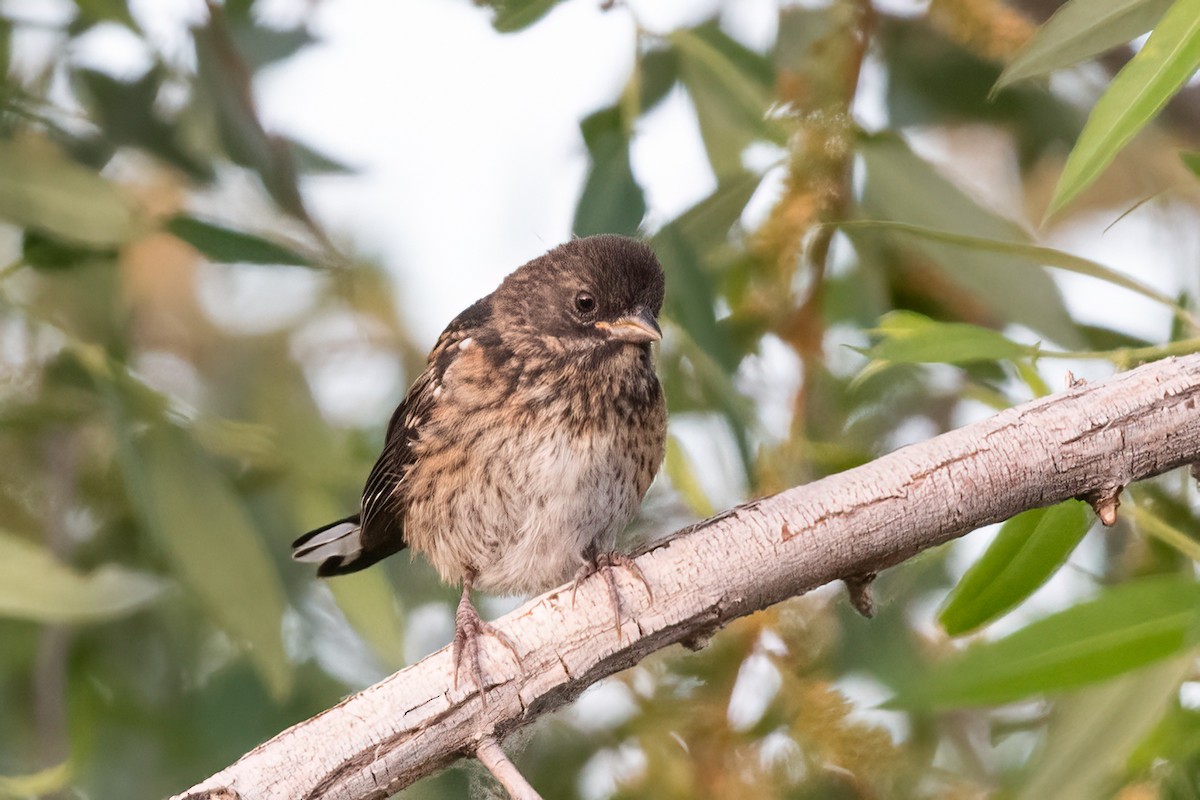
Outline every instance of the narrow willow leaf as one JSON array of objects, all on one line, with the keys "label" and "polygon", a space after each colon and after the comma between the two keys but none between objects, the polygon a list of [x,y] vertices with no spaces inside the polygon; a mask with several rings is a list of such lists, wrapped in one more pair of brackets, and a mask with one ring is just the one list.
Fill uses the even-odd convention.
[{"label": "narrow willow leaf", "polygon": [[[861,203],[864,216],[935,230],[951,230],[970,237],[1022,245],[1030,244],[1030,235],[1023,227],[985,208],[936,171],[935,167],[912,152],[906,143],[891,135],[862,138],[858,149],[865,166],[866,180]],[[961,251],[941,241],[929,239],[901,243],[925,256],[924,263],[935,267],[939,276],[966,292],[1000,319],[1025,325],[1056,343],[1075,349],[1084,342],[1065,306],[1058,286],[1039,263],[1030,264],[1011,253],[974,250],[970,258],[964,258]],[[845,229],[852,239],[863,235],[848,225]]]},{"label": "narrow willow leaf", "polygon": [[1078,140],[1068,158],[1046,214],[1051,216],[1071,201],[1107,167],[1116,155],[1142,127],[1150,121],[1200,66],[1200,0],[1175,0],[1139,52],[1114,78],[1093,109]]},{"label": "narrow willow leaf", "polygon": [[170,559],[176,574],[221,628],[227,631],[247,652],[273,695],[280,699],[290,691],[293,671],[282,646],[281,624],[285,603],[281,581],[244,507],[214,463],[179,429],[156,422],[139,436],[129,429],[120,432],[119,460],[132,503],[143,526],[153,533]]},{"label": "narrow willow leaf", "polygon": [[710,195],[689,208],[668,225],[678,231],[699,254],[710,254],[720,251],[723,244],[728,242],[730,231],[737,222],[749,201],[762,182],[762,176],[746,171],[727,178]]},{"label": "narrow willow leaf", "polygon": [[329,587],[339,608],[354,629],[370,646],[386,670],[393,671],[404,667],[404,619],[398,608],[395,592],[383,570],[365,570],[328,582]]},{"label": "narrow willow leaf", "polygon": [[66,789],[71,784],[73,770],[69,761],[65,761],[36,773],[20,775],[0,775],[0,798],[30,798],[56,794]]},{"label": "narrow willow leaf", "polygon": [[1094,57],[1134,39],[1151,29],[1171,5],[1172,0],[1071,0],[1059,8],[1013,59],[996,82],[996,90],[1025,79],[1045,75],[1053,71]]},{"label": "narrow willow leaf", "polygon": [[489,6],[494,9],[492,24],[495,30],[501,33],[512,33],[520,31],[532,25],[541,19],[557,4],[558,0],[485,0],[480,4]]},{"label": "narrow willow leaf", "polygon": [[738,360],[727,336],[718,323],[715,313],[717,291],[715,279],[704,271],[700,262],[700,253],[675,221],[667,225],[654,236],[653,245],[673,291],[665,300],[665,313],[687,331],[695,342],[730,375],[735,370]]},{"label": "narrow willow leaf", "polygon": [[748,144],[758,139],[778,140],[780,134],[766,116],[771,100],[771,69],[765,59],[734,41],[713,24],[678,30],[668,36],[679,55],[680,75],[695,105],[704,144],[714,171],[719,181],[743,171],[742,152]]},{"label": "narrow willow leaf", "polygon": [[1056,249],[1030,243],[995,240],[934,229],[922,226],[883,220],[857,220],[839,223],[839,227],[850,230],[858,228],[880,228],[906,235],[976,252],[1004,254],[1019,257],[1014,263],[1036,267],[1044,265],[1070,272],[1096,278],[1136,293],[1171,309],[1177,316],[1186,314],[1172,297],[1134,279],[1094,261]]},{"label": "narrow willow leaf", "polygon": [[107,565],[84,574],[62,563],[48,550],[10,534],[0,532],[0,616],[44,623],[91,623],[115,619],[140,610],[157,599],[166,587],[166,581],[152,575],[113,565]]},{"label": "narrow willow leaf", "polygon": [[0,219],[68,241],[98,248],[115,247],[130,238],[134,229],[133,212],[118,188],[95,172],[70,160],[47,146],[30,142],[0,141]]},{"label": "narrow willow leaf", "polygon": [[214,126],[222,147],[233,161],[256,172],[264,188],[280,209],[311,229],[314,225],[304,204],[298,183],[298,175],[287,140],[269,135],[259,118],[255,105],[244,100],[251,94],[251,73],[239,54],[221,5],[213,4],[205,22],[191,29],[195,51],[196,71],[193,85],[196,91],[189,113],[211,117],[205,124]]},{"label": "narrow willow leaf", "polygon": [[1153,512],[1151,505],[1140,503],[1128,507],[1138,531],[1145,535],[1155,538],[1200,564],[1200,542]]},{"label": "narrow willow leaf", "polygon": [[950,635],[960,635],[993,621],[1016,606],[1044,584],[1068,558],[1092,525],[1085,503],[1071,499],[1056,506],[1024,512],[1004,523],[990,546],[953,589],[939,615],[939,622]]},{"label": "narrow willow leaf", "polygon": [[254,234],[236,230],[211,222],[184,215],[171,218],[165,225],[167,231],[191,245],[211,261],[221,263],[277,264],[286,265],[313,266],[313,259],[294,250]]},{"label": "narrow willow leaf", "polygon": [[304,175],[354,175],[360,172],[358,168],[335,158],[305,143],[289,138],[287,142],[298,172]]},{"label": "narrow willow leaf", "polygon": [[899,311],[887,313],[872,332],[881,337],[881,341],[862,352],[873,360],[894,363],[942,363],[957,364],[982,361],[1026,358],[1036,354],[1036,348],[1016,343],[996,331],[969,324],[939,322],[914,312]]},{"label": "narrow willow leaf", "polygon": [[1106,789],[1124,772],[1127,761],[1142,740],[1153,731],[1178,695],[1180,683],[1194,667],[1194,654],[1186,653],[1106,683],[1075,692],[1056,703],[1050,725],[1034,759],[1034,766],[1016,795],[1016,800],[1088,800],[1108,796]]},{"label": "narrow willow leaf", "polygon": [[614,107],[599,111],[582,120],[581,130],[592,161],[582,194],[576,208],[573,231],[578,237],[602,233],[636,234],[646,210],[644,195],[631,170],[628,130],[620,109]]},{"label": "narrow willow leaf", "polygon": [[670,436],[667,441],[664,468],[673,485],[694,513],[702,517],[711,516],[714,512],[713,506],[696,475],[689,457],[675,436]]},{"label": "narrow willow leaf", "polygon": [[125,25],[134,31],[141,31],[129,10],[128,5],[124,0],[76,0],[76,5],[79,9],[82,17],[89,21],[112,21]]},{"label": "narrow willow leaf", "polygon": [[[734,385],[733,376],[683,330],[678,328],[666,333],[675,352],[663,358],[663,368],[668,373],[684,359],[688,365],[687,378],[690,389],[698,395],[704,408],[719,411],[729,425],[746,475],[753,475],[755,459],[750,443],[750,426],[754,422],[750,404]],[[683,381],[682,374],[677,374],[674,380]],[[678,402],[669,396],[668,403]]]},{"label": "narrow willow leaf", "polygon": [[636,68],[637,91],[637,113],[644,113],[656,106],[678,82],[679,78],[678,52],[672,48],[662,48],[648,50],[640,55]]},{"label": "narrow willow leaf", "polygon": [[1199,178],[1200,176],[1200,151],[1185,151],[1180,153],[1180,158],[1188,169]]},{"label": "narrow willow leaf", "polygon": [[1152,577],[1109,589],[1094,599],[1041,619],[1002,639],[970,647],[956,657],[935,665],[916,677],[888,705],[902,707],[957,707],[1001,704],[1046,693],[1070,689],[1111,678],[1181,652],[1195,645],[1200,628],[1200,584],[1189,578],[1173,575]]}]

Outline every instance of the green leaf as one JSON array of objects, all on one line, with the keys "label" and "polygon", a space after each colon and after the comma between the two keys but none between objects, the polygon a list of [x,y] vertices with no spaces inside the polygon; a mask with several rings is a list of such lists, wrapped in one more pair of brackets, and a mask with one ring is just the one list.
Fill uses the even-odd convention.
[{"label": "green leaf", "polygon": [[491,7],[494,11],[492,22],[494,29],[501,33],[511,33],[520,31],[535,23],[543,17],[557,4],[558,0],[482,0],[481,4]]},{"label": "green leaf", "polygon": [[633,175],[630,160],[628,130],[619,108],[613,107],[596,112],[582,121],[581,130],[591,158],[591,164],[586,182],[575,212],[573,230],[576,235],[585,236],[602,233],[636,234],[646,209],[643,192]]},{"label": "green leaf", "polygon": [[1116,155],[1142,127],[1150,121],[1200,66],[1200,0],[1175,0],[1139,52],[1114,78],[1093,109],[1077,142],[1069,156],[1046,214],[1051,216],[1071,201],[1107,167]]},{"label": "green leaf", "polygon": [[1180,157],[1186,167],[1194,174],[1200,178],[1200,152],[1194,151],[1184,151],[1180,153]]},{"label": "green leaf", "polygon": [[747,204],[762,182],[762,177],[751,172],[743,172],[728,177],[708,196],[691,207],[669,224],[700,254],[708,260],[722,249],[732,250],[728,244],[731,230],[738,221]]},{"label": "green leaf", "polygon": [[[931,230],[949,230],[978,239],[1024,245],[1030,244],[1029,234],[1020,226],[984,208],[943,177],[929,163],[913,154],[904,142],[892,136],[876,136],[863,139],[858,147],[866,169],[866,182],[861,203],[864,215]],[[1006,252],[973,250],[970,258],[964,258],[961,249],[948,246],[945,241],[928,238],[915,243],[915,248],[949,281],[962,288],[998,318],[1024,325],[1069,348],[1082,344],[1082,337],[1072,323],[1058,287],[1040,265]]]},{"label": "green leaf", "polygon": [[25,263],[37,269],[48,270],[56,270],[67,269],[98,260],[112,260],[118,255],[115,249],[96,249],[63,241],[35,230],[26,230],[22,242],[22,258]]},{"label": "green leaf", "polygon": [[168,220],[164,226],[167,231],[191,245],[213,262],[228,263],[277,264],[306,266],[314,266],[312,259],[289,248],[256,235],[231,229],[218,224],[180,214]]},{"label": "green leaf", "polygon": [[98,248],[115,247],[131,237],[134,227],[133,214],[117,187],[93,171],[71,161],[46,146],[26,141],[0,141],[0,220],[6,220],[18,226],[33,229],[67,241]]},{"label": "green leaf", "polygon": [[652,241],[672,290],[665,299],[666,315],[679,324],[688,332],[695,343],[729,375],[736,369],[739,359],[731,344],[728,336],[721,328],[716,318],[715,310],[717,295],[715,279],[702,269],[698,250],[680,229],[676,221],[669,224],[657,233]]},{"label": "green leaf", "polygon": [[395,592],[383,570],[367,570],[340,577],[327,583],[339,607],[353,628],[370,646],[383,666],[390,672],[404,667],[404,619],[399,609]]},{"label": "green leaf", "polygon": [[1154,512],[1151,505],[1139,502],[1135,505],[1130,505],[1129,510],[1137,530],[1144,535],[1152,537],[1166,544],[1192,560],[1200,563],[1200,542]]},{"label": "green leaf", "polygon": [[950,635],[957,636],[991,622],[1016,606],[1044,584],[1067,559],[1091,527],[1091,518],[1084,503],[1070,500],[1052,507],[1030,510],[1005,522],[988,549],[966,573],[950,594],[939,615],[939,622]]},{"label": "green leaf", "polygon": [[715,510],[695,473],[691,460],[677,438],[672,435],[667,438],[664,468],[673,485],[694,513],[702,517],[711,517]]},{"label": "green leaf", "polygon": [[1172,297],[1134,279],[1096,262],[1056,249],[1025,242],[1011,242],[949,232],[916,225],[880,220],[856,220],[838,224],[846,230],[878,228],[948,246],[954,250],[967,250],[977,257],[981,254],[1012,256],[1009,263],[1020,267],[1037,269],[1044,265],[1099,279],[1128,290],[1168,307],[1177,315],[1186,317],[1187,313]]},{"label": "green leaf", "polygon": [[288,139],[287,142],[294,162],[299,173],[306,175],[353,175],[359,172],[357,168],[339,160],[304,143],[293,139]]},{"label": "green leaf", "polygon": [[1046,74],[1093,57],[1130,41],[1150,30],[1169,8],[1173,0],[1071,0],[1059,8],[1012,60],[995,84],[995,91],[1018,81]]},{"label": "green leaf", "polygon": [[[13,27],[12,22],[6,18],[0,17],[0,74],[8,75],[10,70]],[[13,92],[13,87],[6,84],[0,84],[0,112],[8,113],[10,110],[15,111],[16,99],[17,92]]]},{"label": "green leaf", "polygon": [[885,315],[872,332],[883,339],[863,352],[873,360],[895,363],[940,363],[957,364],[981,361],[1027,358],[1036,354],[1036,348],[1014,342],[996,331],[969,324],[938,322],[918,313],[905,311],[894,311]]},{"label": "green leaf", "polygon": [[678,53],[680,75],[695,105],[702,136],[710,162],[719,180],[743,171],[742,154],[747,145],[756,140],[782,140],[782,133],[766,117],[772,96],[773,73],[768,60],[735,42],[712,23],[693,28],[674,31],[668,38]]},{"label": "green leaf", "polygon": [[82,17],[89,22],[114,21],[124,25],[136,32],[141,30],[128,10],[127,3],[122,0],[75,0],[75,4],[78,8]]},{"label": "green leaf", "polygon": [[22,799],[57,794],[70,787],[73,771],[69,760],[35,773],[22,775],[0,775],[0,798]]},{"label": "green leaf", "polygon": [[187,110],[196,124],[213,126],[224,150],[234,162],[255,171],[261,179],[263,186],[280,209],[311,228],[315,226],[305,207],[298,185],[298,178],[291,148],[285,139],[270,134],[265,130],[254,105],[249,99],[253,96],[251,81],[253,74],[234,44],[223,5],[211,4],[204,23],[191,29],[196,57],[196,99]]},{"label": "green leaf", "polygon": [[0,616],[38,622],[75,624],[101,622],[125,616],[143,608],[157,599],[167,586],[165,581],[152,575],[114,565],[106,565],[85,574],[62,563],[47,549],[0,531]]},{"label": "green leaf", "polygon": [[1107,791],[1124,772],[1128,759],[1140,742],[1151,733],[1178,696],[1179,685],[1193,669],[1194,654],[1186,654],[1146,668],[1104,684],[1073,693],[1056,704],[1049,727],[1035,757],[1033,769],[1016,794],[1017,800],[1091,800],[1111,795]]},{"label": "green leaf", "polygon": [[253,24],[238,24],[231,26],[231,35],[238,52],[244,55],[252,71],[256,72],[263,67],[289,58],[305,47],[318,41],[304,25],[286,29],[279,29]]},{"label": "green leaf", "polygon": [[734,383],[732,374],[715,361],[685,330],[673,324],[668,331],[664,325],[664,340],[670,342],[670,348],[663,350],[660,367],[665,385],[677,387],[677,391],[667,393],[669,410],[673,413],[691,412],[699,410],[719,412],[728,425],[747,477],[753,474],[755,458],[750,442],[749,430],[754,421],[753,408],[748,398],[739,393]]},{"label": "green leaf", "polygon": [[190,177],[205,183],[216,177],[211,164],[195,147],[194,143],[185,141],[176,120],[166,120],[157,101],[165,83],[172,79],[166,67],[160,65],[148,70],[140,77],[131,81],[121,80],[99,70],[76,68],[70,72],[71,83],[80,99],[84,102],[92,120],[103,129],[103,145],[113,146],[120,145],[137,147],[185,171]]},{"label": "green leaf", "polygon": [[1001,704],[1049,692],[1070,689],[1113,677],[1173,655],[1193,646],[1200,628],[1200,585],[1190,578],[1172,575],[1148,578],[1109,589],[1096,598],[1040,620],[1000,640],[971,647],[952,659],[936,664],[915,678],[888,703],[900,707],[953,707]]},{"label": "green leaf", "polygon": [[1070,148],[1082,127],[1084,114],[1036,84],[1019,84],[998,92],[992,91],[1001,72],[995,63],[951,40],[922,17],[904,18],[881,16],[872,44],[887,65],[888,77],[885,95],[889,124],[895,131],[928,125],[987,124],[1001,127],[1012,135],[1022,170],[1028,169],[1048,153]]},{"label": "green leaf", "polygon": [[635,74],[638,92],[638,113],[644,113],[656,106],[679,81],[679,61],[677,51],[673,48],[660,48],[648,50],[640,54]]},{"label": "green leaf", "polygon": [[215,465],[180,429],[161,423],[153,423],[140,436],[126,424],[119,434],[119,460],[129,496],[141,524],[153,534],[171,560],[175,573],[221,628],[245,649],[274,697],[284,698],[292,685],[292,668],[282,648],[281,622],[286,603],[279,577],[245,508]]}]

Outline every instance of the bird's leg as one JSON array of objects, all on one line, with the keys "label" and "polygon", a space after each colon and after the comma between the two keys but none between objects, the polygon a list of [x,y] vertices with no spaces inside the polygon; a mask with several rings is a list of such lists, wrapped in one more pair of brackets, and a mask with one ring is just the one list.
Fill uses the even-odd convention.
[{"label": "bird's leg", "polygon": [[626,568],[642,585],[646,591],[649,601],[653,604],[653,592],[643,572],[632,557],[616,551],[601,552],[591,545],[584,553],[585,562],[576,573],[572,588],[572,606],[574,606],[576,591],[583,580],[598,572],[605,577],[615,618],[618,642],[621,638],[621,608],[620,595],[613,568],[620,566]]},{"label": "bird's leg", "polygon": [[480,657],[480,636],[490,635],[510,650],[520,669],[522,662],[514,643],[508,636],[481,618],[471,601],[470,596],[471,587],[476,576],[474,570],[469,570],[464,574],[462,595],[455,616],[455,633],[452,650],[454,666],[454,685],[456,689],[464,653],[469,660],[472,673],[484,704],[486,707],[486,693]]}]

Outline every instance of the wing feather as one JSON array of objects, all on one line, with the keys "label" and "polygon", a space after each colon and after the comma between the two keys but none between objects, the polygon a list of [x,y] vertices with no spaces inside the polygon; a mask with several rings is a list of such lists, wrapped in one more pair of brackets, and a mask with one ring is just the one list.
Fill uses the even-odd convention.
[{"label": "wing feather", "polygon": [[491,319],[490,297],[479,301],[455,318],[442,333],[430,354],[425,370],[417,377],[389,422],[384,448],[368,477],[361,500],[360,517],[362,524],[363,558],[371,558],[371,563],[404,547],[404,503],[405,476],[418,460],[413,445],[419,439],[420,429],[437,402],[444,375],[459,354],[461,342],[478,334],[480,328]]}]

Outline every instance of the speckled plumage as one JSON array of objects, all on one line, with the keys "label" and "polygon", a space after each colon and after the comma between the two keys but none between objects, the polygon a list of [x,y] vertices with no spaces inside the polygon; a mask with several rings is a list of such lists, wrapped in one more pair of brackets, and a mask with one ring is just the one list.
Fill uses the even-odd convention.
[{"label": "speckled plumage", "polygon": [[[654,370],[650,341],[658,338],[655,321],[663,300],[663,273],[652,251],[641,243],[619,236],[597,236],[571,241],[517,269],[494,291],[456,317],[437,340],[427,365],[393,415],[383,451],[365,486],[359,514],[301,537],[294,545],[296,558],[322,561],[318,574],[331,575],[359,570],[407,546],[426,557],[443,578],[499,593],[535,593],[558,585],[613,547],[617,533],[632,519],[662,460],[666,425],[663,395]],[[579,310],[584,294],[595,302],[591,313]]]}]

